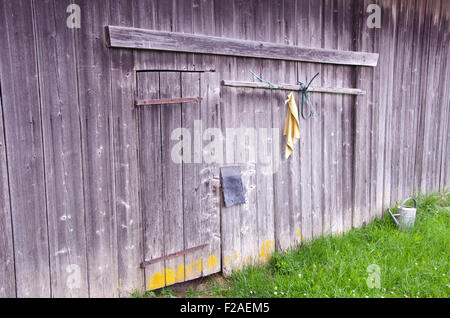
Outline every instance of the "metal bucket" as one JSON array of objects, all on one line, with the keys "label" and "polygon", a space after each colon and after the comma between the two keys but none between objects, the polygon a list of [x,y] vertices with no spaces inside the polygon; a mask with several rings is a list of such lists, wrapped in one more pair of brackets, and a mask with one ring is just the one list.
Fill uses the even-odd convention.
[{"label": "metal bucket", "polygon": [[[398,207],[398,214],[393,214],[389,209],[388,211],[394,221],[398,226],[400,231],[408,231],[413,229],[416,215],[417,208],[417,204],[416,200],[412,198],[409,198],[404,201],[400,207]],[[405,204],[410,200],[414,201],[414,207],[406,206]]]}]

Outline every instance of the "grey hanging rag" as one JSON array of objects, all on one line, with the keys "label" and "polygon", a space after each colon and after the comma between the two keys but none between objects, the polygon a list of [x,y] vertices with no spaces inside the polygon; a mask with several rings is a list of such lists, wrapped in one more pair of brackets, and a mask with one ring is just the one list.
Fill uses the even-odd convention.
[{"label": "grey hanging rag", "polygon": [[242,180],[241,175],[241,170],[239,166],[233,166],[229,167],[222,167],[221,170],[222,187],[223,191],[225,207],[230,207],[236,205],[245,203],[245,199]]}]

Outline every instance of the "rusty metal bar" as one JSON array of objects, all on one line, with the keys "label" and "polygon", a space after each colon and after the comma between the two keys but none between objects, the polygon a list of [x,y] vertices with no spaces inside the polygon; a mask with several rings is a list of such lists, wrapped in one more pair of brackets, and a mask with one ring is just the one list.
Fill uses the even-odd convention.
[{"label": "rusty metal bar", "polygon": [[142,269],[149,265],[153,264],[170,259],[180,256],[190,253],[194,252],[208,246],[208,244],[203,244],[203,245],[191,248],[178,252],[162,257],[156,258],[152,260],[141,262],[140,266]]},{"label": "rusty metal bar", "polygon": [[201,102],[203,98],[199,97],[194,97],[190,98],[184,98],[168,99],[164,99],[144,100],[136,100],[135,103],[136,106],[157,105],[164,104],[177,104],[182,103],[197,102]]}]

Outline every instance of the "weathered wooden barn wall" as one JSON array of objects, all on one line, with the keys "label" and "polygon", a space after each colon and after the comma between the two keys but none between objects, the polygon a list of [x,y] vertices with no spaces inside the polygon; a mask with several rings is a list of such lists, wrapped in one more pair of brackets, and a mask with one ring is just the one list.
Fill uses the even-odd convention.
[{"label": "weathered wooden barn wall", "polygon": [[[449,85],[450,75],[449,0],[358,0],[317,1],[295,0],[153,0],[0,0],[0,251],[0,297],[106,297],[124,295],[134,289],[155,288],[222,270],[225,274],[252,261],[266,261],[275,248],[283,250],[322,235],[340,233],[358,227],[383,214],[386,208],[415,191],[435,191],[449,186]],[[312,94],[313,101],[323,120],[300,120],[301,137],[291,158],[285,161],[282,149],[267,149],[281,164],[277,174],[264,174],[265,166],[245,156],[242,165],[247,204],[224,209],[217,192],[210,190],[218,181],[218,164],[174,165],[167,157],[171,131],[179,126],[194,130],[193,121],[201,118],[204,128],[258,127],[283,129],[286,91],[220,87],[220,80],[254,80],[251,70],[274,83],[304,82],[320,71],[315,85],[362,88],[368,92],[363,96]],[[375,68],[261,59],[116,49],[105,46],[105,28],[112,25],[219,36],[303,46],[380,53],[378,64]],[[184,97],[192,94],[204,97],[202,104],[134,108],[134,99]],[[140,262],[207,243],[207,250],[185,255],[139,269]],[[382,28],[368,29],[366,7],[373,2],[382,7]],[[81,7],[81,29],[68,29],[66,7],[74,2]]]}]

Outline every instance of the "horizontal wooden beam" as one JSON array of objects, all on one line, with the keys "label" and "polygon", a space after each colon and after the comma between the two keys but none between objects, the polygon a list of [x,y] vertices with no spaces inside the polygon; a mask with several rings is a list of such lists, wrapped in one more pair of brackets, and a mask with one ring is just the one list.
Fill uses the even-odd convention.
[{"label": "horizontal wooden beam", "polygon": [[[283,90],[294,91],[299,91],[303,88],[299,85],[285,84],[274,84],[273,87],[266,83],[256,82],[235,81],[231,81],[223,80],[222,83],[223,86],[236,87],[244,88],[267,89]],[[308,92],[339,94],[363,95],[367,92],[360,89],[350,88],[345,88],[323,87],[309,87]]]},{"label": "horizontal wooden beam", "polygon": [[135,103],[136,106],[158,105],[167,104],[176,104],[194,102],[201,102],[203,98],[199,97],[194,97],[192,98],[185,98],[167,99],[163,99],[143,100],[136,100]]},{"label": "horizontal wooden beam", "polygon": [[106,27],[107,42],[108,46],[114,48],[122,48],[155,50],[179,52],[208,54],[247,57],[320,63],[345,65],[364,66],[376,66],[379,55],[375,53],[357,52],[293,46],[283,44],[235,39],[211,36],[150,30],[127,27],[111,26]]}]

